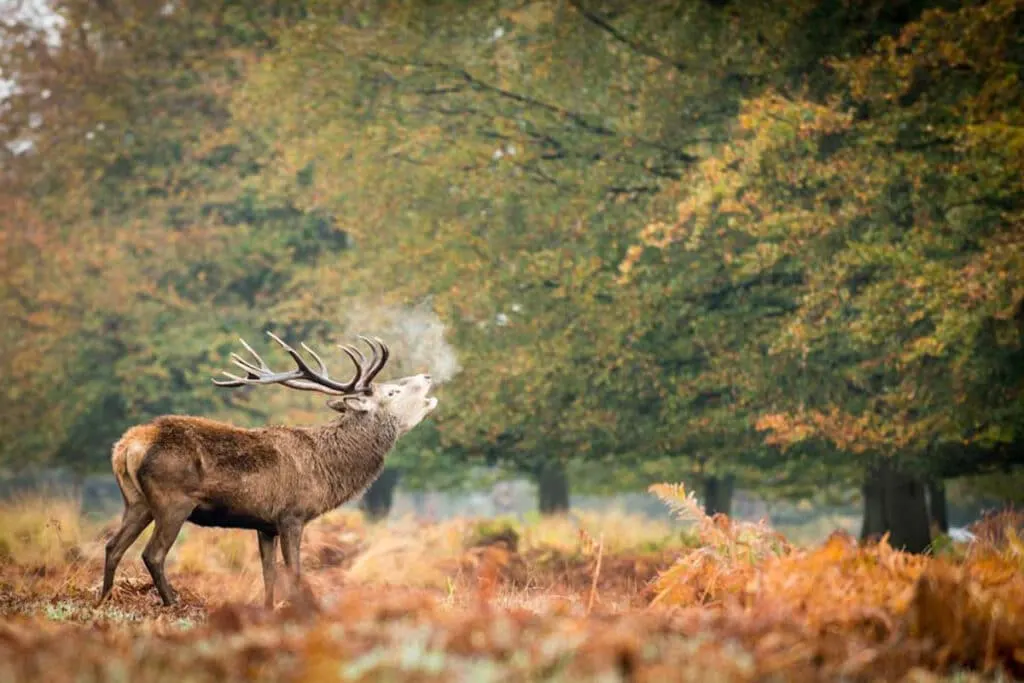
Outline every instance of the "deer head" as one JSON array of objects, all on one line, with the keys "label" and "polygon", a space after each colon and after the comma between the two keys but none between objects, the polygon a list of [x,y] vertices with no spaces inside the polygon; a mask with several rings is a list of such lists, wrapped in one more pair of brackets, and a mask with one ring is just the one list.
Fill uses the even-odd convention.
[{"label": "deer head", "polygon": [[242,338],[241,343],[257,362],[251,362],[232,352],[232,362],[245,371],[247,376],[241,377],[223,371],[229,380],[212,380],[217,386],[228,387],[255,385],[278,384],[294,389],[323,393],[336,397],[327,401],[327,406],[340,413],[354,415],[369,415],[379,411],[386,411],[396,419],[400,432],[408,432],[426,417],[437,405],[438,399],[427,395],[432,385],[429,374],[418,374],[376,385],[371,382],[383,368],[390,355],[389,348],[378,338],[358,337],[371,348],[372,356],[369,361],[355,346],[339,345],[355,365],[356,373],[348,382],[340,382],[329,377],[326,365],[322,358],[304,343],[300,345],[316,362],[320,369],[314,371],[299,352],[268,331],[268,335],[291,356],[296,365],[295,370],[274,372]]}]

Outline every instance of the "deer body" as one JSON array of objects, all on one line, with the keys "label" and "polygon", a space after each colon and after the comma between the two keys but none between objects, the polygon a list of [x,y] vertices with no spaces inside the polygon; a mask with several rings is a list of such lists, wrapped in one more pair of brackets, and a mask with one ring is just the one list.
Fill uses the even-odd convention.
[{"label": "deer body", "polygon": [[[165,416],[127,430],[112,450],[112,467],[126,505],[121,527],[108,542],[101,603],[109,594],[120,557],[152,521],[157,524],[153,535],[142,556],[165,605],[174,603],[174,596],[163,572],[164,559],[185,520],[201,526],[256,530],[264,576],[266,605],[273,605],[274,553],[279,538],[286,566],[297,580],[299,572],[299,545],[304,524],[362,493],[380,474],[386,456],[400,436],[420,422],[437,405],[437,400],[426,396],[431,384],[428,375],[418,375],[371,387],[361,375],[362,367],[347,347],[343,347],[357,365],[357,378],[344,385],[312,372],[299,360],[300,371],[273,374],[260,359],[260,366],[236,360],[250,374],[246,379],[236,378],[222,385],[275,383],[342,396],[327,403],[341,414],[329,423],[314,427],[276,426],[250,429],[193,416]],[[375,348],[372,374],[377,374],[388,357],[384,346],[384,356],[378,361]],[[298,354],[275,338],[296,358]]]}]

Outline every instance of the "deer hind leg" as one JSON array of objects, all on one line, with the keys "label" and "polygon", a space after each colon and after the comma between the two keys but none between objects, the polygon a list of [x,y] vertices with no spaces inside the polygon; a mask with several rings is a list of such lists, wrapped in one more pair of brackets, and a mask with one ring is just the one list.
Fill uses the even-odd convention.
[{"label": "deer hind leg", "polygon": [[277,543],[277,533],[269,533],[261,530],[257,531],[259,544],[259,549],[265,588],[265,607],[272,610],[274,603],[274,590],[276,577],[275,554]]},{"label": "deer hind leg", "polygon": [[104,602],[112,589],[116,570],[124,554],[136,540],[142,532],[154,518],[143,501],[137,501],[133,503],[127,503],[122,518],[121,526],[106,544],[105,553],[105,561],[103,585],[97,605]]},{"label": "deer hind leg", "polygon": [[173,605],[176,601],[176,596],[166,578],[164,568],[166,556],[170,548],[176,540],[181,527],[195,508],[195,503],[190,500],[180,500],[154,511],[155,525],[154,533],[143,552],[143,560],[152,577],[159,594],[165,606]]}]

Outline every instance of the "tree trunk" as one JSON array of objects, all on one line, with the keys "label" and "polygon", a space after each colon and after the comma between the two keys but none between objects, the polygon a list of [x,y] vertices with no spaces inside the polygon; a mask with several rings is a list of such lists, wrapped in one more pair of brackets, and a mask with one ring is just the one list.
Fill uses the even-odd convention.
[{"label": "tree trunk", "polygon": [[865,540],[876,538],[888,532],[890,546],[915,553],[924,552],[931,541],[928,506],[923,482],[896,469],[887,461],[867,471],[863,488],[864,500],[864,514],[861,537]]},{"label": "tree trunk", "polygon": [[703,480],[704,513],[710,516],[721,513],[727,516],[731,514],[731,506],[734,489],[734,478],[731,474],[721,477],[708,475]]},{"label": "tree trunk", "polygon": [[537,472],[538,498],[539,509],[542,515],[552,515],[566,512],[569,508],[569,485],[567,473],[563,463],[557,460],[552,460],[541,466]]},{"label": "tree trunk", "polygon": [[379,476],[367,489],[360,500],[359,507],[371,521],[378,521],[387,517],[392,506],[394,493],[399,479],[399,471],[394,468],[385,467]]},{"label": "tree trunk", "polygon": [[944,534],[949,533],[949,524],[948,509],[944,482],[940,479],[933,479],[928,482],[928,491],[929,509],[931,524]]},{"label": "tree trunk", "polygon": [[869,472],[865,477],[862,490],[864,505],[861,535],[861,540],[877,539],[885,533],[886,528],[883,485],[881,481]]}]

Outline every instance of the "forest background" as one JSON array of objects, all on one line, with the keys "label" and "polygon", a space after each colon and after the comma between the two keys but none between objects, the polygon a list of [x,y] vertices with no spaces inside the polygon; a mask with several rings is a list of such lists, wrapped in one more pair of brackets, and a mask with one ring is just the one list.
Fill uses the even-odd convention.
[{"label": "forest background", "polygon": [[3,3],[0,63],[0,468],[6,476],[61,469],[78,481],[109,468],[109,448],[125,427],[164,413],[200,414],[248,425],[320,422],[330,417],[320,399],[278,388],[223,390],[210,383],[243,338],[279,365],[264,330],[323,351],[336,375],[347,371],[340,353],[325,353],[359,333],[380,335],[393,347],[389,376],[427,369],[442,381],[440,410],[404,439],[363,505],[376,516],[386,514],[393,489],[466,491],[511,477],[534,481],[541,513],[563,512],[577,493],[641,492],[653,481],[682,481],[698,491],[708,512],[730,512],[736,490],[807,506],[860,505],[863,536],[889,533],[893,545],[921,551],[947,526],[949,499],[1020,500],[1024,456],[1024,3],[855,0],[630,2],[589,0],[462,2],[53,0]]}]

